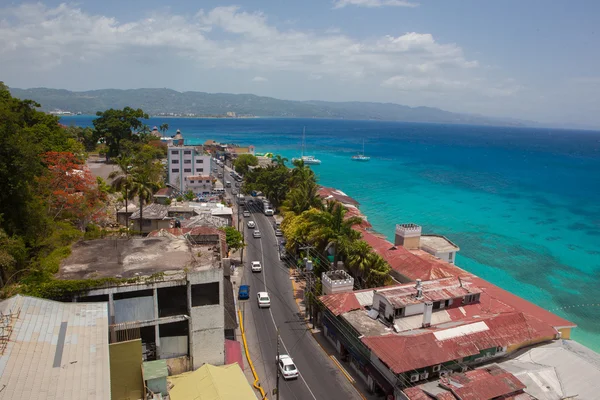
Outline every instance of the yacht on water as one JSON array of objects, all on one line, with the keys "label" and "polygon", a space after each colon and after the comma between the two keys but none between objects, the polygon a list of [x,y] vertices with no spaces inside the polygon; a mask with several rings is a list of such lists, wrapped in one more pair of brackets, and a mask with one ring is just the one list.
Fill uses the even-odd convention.
[{"label": "yacht on water", "polygon": [[359,152],[359,154],[352,156],[352,160],[355,161],[369,161],[370,159],[370,157],[364,155],[364,139],[363,142],[363,150],[361,155]]},{"label": "yacht on water", "polygon": [[304,164],[317,165],[321,164],[321,161],[313,156],[308,155],[304,155],[305,139],[305,128],[303,128],[302,146],[301,157],[299,158],[293,158],[292,160],[293,162],[297,161],[301,161],[300,160],[304,162]]}]

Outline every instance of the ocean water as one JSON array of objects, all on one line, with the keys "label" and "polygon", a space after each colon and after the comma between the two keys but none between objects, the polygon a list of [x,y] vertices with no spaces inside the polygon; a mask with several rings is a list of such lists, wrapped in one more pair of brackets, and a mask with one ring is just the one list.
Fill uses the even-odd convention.
[{"label": "ocean water", "polygon": [[[241,144],[253,144],[259,152],[270,151],[290,159],[299,155],[303,127],[306,127],[306,153],[323,160],[321,165],[312,167],[323,185],[339,188],[360,202],[362,211],[375,228],[392,240],[396,223],[413,222],[422,226],[424,232],[446,235],[461,248],[455,263],[461,267],[578,324],[572,338],[600,352],[600,132],[363,121],[300,119],[197,119],[151,118],[149,126],[169,122],[171,135],[179,128],[189,143],[199,144],[208,139]],[[64,124],[91,125],[92,116],[63,117]],[[350,156],[362,150],[363,140],[371,161],[367,163],[352,162]]]}]

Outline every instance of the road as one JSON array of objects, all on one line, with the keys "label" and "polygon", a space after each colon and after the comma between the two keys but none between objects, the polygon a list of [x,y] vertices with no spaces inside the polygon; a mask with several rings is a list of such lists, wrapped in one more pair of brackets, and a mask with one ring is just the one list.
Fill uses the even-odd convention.
[{"label": "road", "polygon": [[[262,386],[267,390],[270,399],[275,399],[271,390],[275,387],[276,363],[277,327],[280,334],[280,353],[291,355],[300,373],[300,377],[295,380],[286,381],[280,378],[280,399],[290,400],[295,399],[319,400],[338,399],[362,399],[359,394],[312,337],[312,333],[300,315],[294,299],[290,279],[289,269],[280,261],[277,242],[273,227],[274,218],[263,215],[256,207],[248,207],[252,217],[242,220],[247,245],[244,260],[244,284],[250,285],[250,300],[240,302],[245,317],[247,330],[254,328],[255,342],[260,347],[261,365],[258,372]],[[267,309],[258,309],[256,297],[258,291],[267,291],[271,298],[271,307]],[[253,229],[247,229],[247,220],[253,220],[261,232],[262,238],[252,238]],[[252,273],[249,265],[251,261],[261,261],[263,268],[262,273]]]}]

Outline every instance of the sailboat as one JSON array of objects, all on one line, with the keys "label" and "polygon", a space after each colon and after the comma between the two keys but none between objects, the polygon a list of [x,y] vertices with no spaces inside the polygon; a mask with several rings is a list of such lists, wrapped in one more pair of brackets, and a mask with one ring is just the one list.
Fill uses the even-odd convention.
[{"label": "sailboat", "polygon": [[352,156],[352,160],[355,161],[369,161],[370,159],[370,157],[364,155],[365,151],[364,150],[364,139],[363,141],[363,149],[362,154],[359,154]]},{"label": "sailboat", "polygon": [[305,128],[303,128],[302,146],[301,157],[299,158],[293,158],[292,161],[303,161],[305,165],[306,164],[318,165],[321,164],[321,161],[313,156],[305,155],[304,156],[305,138]]}]

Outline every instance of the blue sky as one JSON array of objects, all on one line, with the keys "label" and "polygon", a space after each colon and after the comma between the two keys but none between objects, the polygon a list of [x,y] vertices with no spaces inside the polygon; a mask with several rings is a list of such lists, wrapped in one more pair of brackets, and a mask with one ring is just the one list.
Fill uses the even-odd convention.
[{"label": "blue sky", "polygon": [[294,100],[377,101],[437,107],[450,111],[519,118],[554,123],[600,126],[600,29],[597,24],[600,13],[600,1],[349,0],[259,1],[195,1],[81,0],[76,3],[45,1],[33,3],[0,0],[0,79],[10,86],[24,88],[41,86],[74,90],[109,88],[166,87],[182,91],[190,90],[213,92],[250,93]]}]

